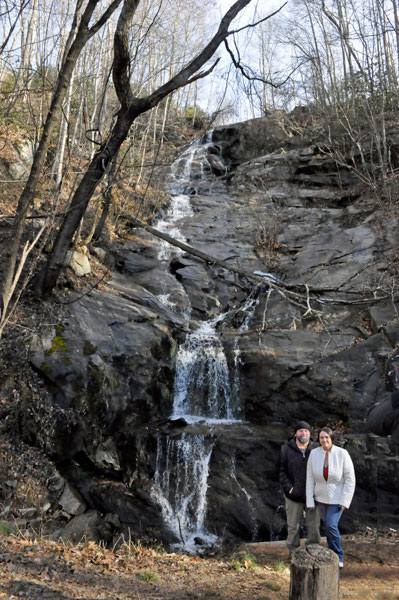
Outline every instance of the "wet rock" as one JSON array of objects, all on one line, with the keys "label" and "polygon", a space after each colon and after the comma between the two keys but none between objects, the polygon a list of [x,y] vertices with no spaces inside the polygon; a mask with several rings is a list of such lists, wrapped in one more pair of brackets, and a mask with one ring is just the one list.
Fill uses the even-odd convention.
[{"label": "wet rock", "polygon": [[179,418],[177,419],[170,419],[169,421],[172,426],[175,427],[179,428],[180,427],[186,427],[188,423],[187,422],[184,418]]},{"label": "wet rock", "polygon": [[212,154],[208,154],[207,156],[207,160],[209,163],[213,173],[214,173],[218,175],[222,175],[226,173],[227,169],[227,168],[222,159],[218,156],[216,156]]},{"label": "wet rock", "polygon": [[205,545],[205,541],[201,538],[199,537],[195,537],[194,539],[194,543],[199,546],[201,546]]}]

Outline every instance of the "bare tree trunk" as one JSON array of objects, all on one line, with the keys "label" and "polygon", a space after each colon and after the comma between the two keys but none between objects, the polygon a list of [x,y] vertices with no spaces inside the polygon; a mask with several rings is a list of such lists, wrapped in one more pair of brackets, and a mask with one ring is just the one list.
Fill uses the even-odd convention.
[{"label": "bare tree trunk", "polygon": [[136,184],[138,185],[140,182],[143,174],[143,170],[145,162],[145,156],[147,148],[147,140],[149,132],[151,119],[151,115],[150,113],[150,117],[146,126],[144,132],[141,142],[139,151],[140,159],[140,168],[137,177]]},{"label": "bare tree trunk", "polygon": [[26,98],[26,93],[31,84],[32,74],[31,62],[32,58],[32,49],[35,42],[35,38],[37,34],[37,20],[38,0],[33,0],[27,11],[27,18],[23,12],[21,15],[21,59],[16,86],[17,90],[22,93],[22,97]]},{"label": "bare tree trunk", "polygon": [[62,178],[63,164],[69,127],[69,120],[72,94],[72,90],[74,79],[73,72],[69,84],[68,91],[63,111],[59,134],[58,143],[55,160],[54,161],[52,174],[55,182],[55,189],[59,190],[61,186]]},{"label": "bare tree trunk", "polygon": [[308,549],[302,548],[297,549],[293,554],[291,564],[291,572],[289,600],[338,600],[339,596],[339,576],[338,557],[334,552],[319,545],[309,545]]},{"label": "bare tree trunk", "polygon": [[236,274],[258,283],[264,283],[264,279],[260,276],[245,270],[241,269],[230,264],[225,260],[219,259],[214,256],[201,251],[162,232],[127,214],[122,214],[121,217],[135,226],[141,227],[156,237],[165,241],[172,245],[177,247],[186,252],[210,264],[219,266]]},{"label": "bare tree trunk", "polygon": [[167,97],[166,100],[164,107],[162,123],[161,128],[161,148],[163,144],[164,143],[165,129],[166,124],[169,110],[170,101],[170,97]]},{"label": "bare tree trunk", "polygon": [[391,0],[393,8],[394,14],[395,35],[396,41],[396,45],[397,61],[399,65],[399,17],[398,4],[397,0]]},{"label": "bare tree trunk", "polygon": [[111,162],[109,170],[107,174],[108,184],[107,188],[105,192],[103,205],[101,215],[99,220],[97,224],[93,235],[93,239],[96,240],[100,239],[103,231],[108,214],[112,199],[112,195],[113,181],[115,175],[117,163],[117,153],[113,158]]}]

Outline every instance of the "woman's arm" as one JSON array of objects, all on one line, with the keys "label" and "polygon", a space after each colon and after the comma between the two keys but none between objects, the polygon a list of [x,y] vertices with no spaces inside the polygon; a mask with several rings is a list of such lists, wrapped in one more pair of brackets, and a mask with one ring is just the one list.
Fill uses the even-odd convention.
[{"label": "woman's arm", "polygon": [[341,498],[340,505],[344,508],[349,508],[354,494],[356,482],[355,473],[353,463],[348,451],[343,448],[343,479],[344,483]]},{"label": "woman's arm", "polygon": [[309,508],[315,508],[314,488],[315,486],[312,461],[313,455],[313,449],[309,456],[307,465],[306,486],[306,506]]}]

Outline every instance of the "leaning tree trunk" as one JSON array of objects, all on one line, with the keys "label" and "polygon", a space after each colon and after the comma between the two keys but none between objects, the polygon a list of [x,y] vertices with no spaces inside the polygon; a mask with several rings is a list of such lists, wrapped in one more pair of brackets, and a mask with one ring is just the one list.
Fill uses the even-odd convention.
[{"label": "leaning tree trunk", "polygon": [[[61,225],[54,243],[52,251],[46,264],[36,278],[35,287],[36,294],[46,296],[54,287],[61,269],[65,263],[66,255],[74,235],[85,213],[91,198],[98,184],[104,175],[111,159],[118,153],[120,147],[126,136],[130,126],[134,119],[141,112],[138,108],[135,113],[133,110],[119,113],[118,118],[112,133],[108,140],[94,156],[80,182],[71,201],[68,212]],[[130,114],[134,112],[134,117]]]},{"label": "leaning tree trunk", "polygon": [[328,549],[316,544],[311,544],[306,549],[302,547],[296,550],[292,555],[291,568],[291,576],[289,600],[338,600],[339,596],[339,560],[337,554]]}]

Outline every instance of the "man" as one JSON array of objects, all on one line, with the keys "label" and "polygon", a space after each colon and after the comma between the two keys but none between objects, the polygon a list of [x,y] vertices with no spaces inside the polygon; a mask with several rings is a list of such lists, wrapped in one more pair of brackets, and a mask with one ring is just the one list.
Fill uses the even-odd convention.
[{"label": "man", "polygon": [[307,544],[320,544],[320,534],[319,529],[320,517],[318,508],[311,509],[306,509],[306,467],[311,448],[310,424],[300,420],[295,427],[295,435],[281,447],[281,458],[279,479],[284,491],[285,497],[288,533],[287,538],[287,548],[291,554],[300,544],[300,525],[303,511],[306,510]]}]

